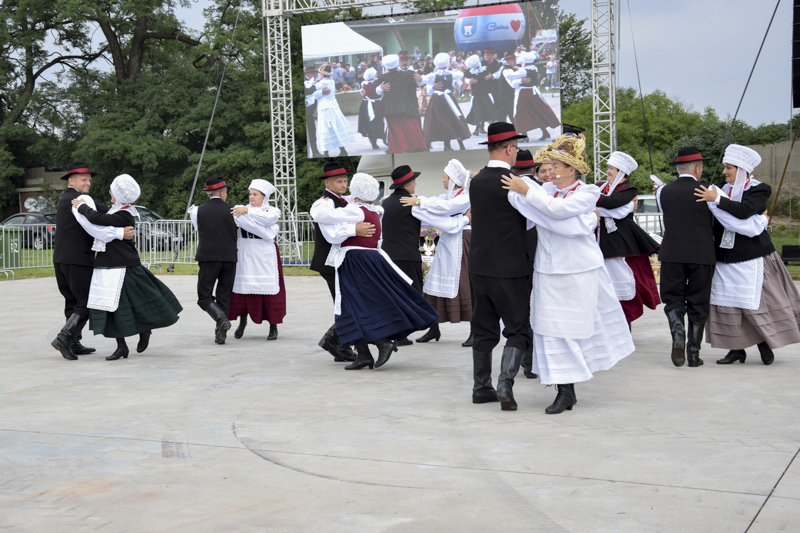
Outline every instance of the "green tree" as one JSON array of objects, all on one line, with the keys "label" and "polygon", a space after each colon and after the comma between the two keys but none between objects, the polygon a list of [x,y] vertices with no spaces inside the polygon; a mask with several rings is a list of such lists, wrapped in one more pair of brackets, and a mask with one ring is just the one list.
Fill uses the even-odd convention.
[{"label": "green tree", "polygon": [[591,34],[584,26],[587,19],[578,20],[574,14],[568,14],[561,12],[558,18],[559,48],[561,99],[562,111],[591,95],[592,86],[591,75],[592,60],[591,53]]}]

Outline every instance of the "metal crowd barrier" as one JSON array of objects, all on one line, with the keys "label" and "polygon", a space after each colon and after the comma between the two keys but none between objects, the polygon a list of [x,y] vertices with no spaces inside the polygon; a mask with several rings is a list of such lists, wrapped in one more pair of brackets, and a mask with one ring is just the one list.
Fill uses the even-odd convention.
[{"label": "metal crowd barrier", "polygon": [[663,236],[664,229],[663,228],[663,213],[634,213],[634,220],[637,225],[649,233],[651,233],[659,236]]}]

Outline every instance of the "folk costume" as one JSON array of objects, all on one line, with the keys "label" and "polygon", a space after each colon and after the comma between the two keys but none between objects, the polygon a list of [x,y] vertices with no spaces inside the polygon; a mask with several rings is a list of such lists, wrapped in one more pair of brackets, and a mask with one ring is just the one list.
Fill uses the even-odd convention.
[{"label": "folk costume", "polygon": [[[310,265],[310,270],[318,272],[327,283],[331,297],[334,302],[336,297],[335,284],[335,267],[325,264],[333,244],[340,244],[348,238],[356,236],[356,225],[344,223],[330,224],[324,224],[317,221],[317,216],[330,210],[343,208],[349,204],[348,200],[326,189],[321,198],[315,201],[310,210],[310,215],[314,223],[314,253]],[[355,355],[349,346],[342,345],[338,336],[334,322],[318,342],[319,346],[330,353],[336,362],[355,361]],[[322,175],[319,179],[325,179],[340,176],[347,176],[348,172],[336,161],[325,164]]]},{"label": "folk costume", "polygon": [[[538,373],[543,384],[557,384],[558,392],[554,403],[545,410],[549,415],[572,409],[576,402],[574,384],[590,380],[594,372],[610,369],[619,361],[635,350],[621,306],[615,295],[611,280],[603,264],[603,257],[594,236],[597,220],[594,210],[601,191],[596,187],[579,181],[560,189],[554,181],[541,186],[530,180],[525,180],[528,187],[527,195],[509,191],[509,203],[538,228],[538,242],[535,261],[533,289],[530,302],[535,349],[533,371]],[[584,142],[582,138],[575,142],[563,134],[547,148],[548,158],[558,160],[574,168],[581,175],[589,174],[590,169],[581,156]],[[562,148],[566,142],[575,144],[570,150]]]},{"label": "folk costume", "polygon": [[317,148],[317,129],[316,124],[317,102],[315,94],[317,89],[316,85],[317,71],[314,67],[306,70],[306,78],[304,81],[305,103],[306,131],[307,142],[311,152],[311,157],[315,158],[322,157]]},{"label": "folk costume", "polygon": [[492,91],[496,105],[498,120],[504,121],[509,119],[513,124],[514,116],[514,109],[515,93],[514,89],[507,80],[507,74],[512,73],[517,71],[519,67],[506,63],[509,61],[516,60],[516,56],[512,53],[506,53],[500,70],[496,72],[496,76]]},{"label": "folk costume", "polygon": [[[336,89],[334,81],[330,79],[331,73],[331,64],[326,62],[318,69],[323,79],[316,83],[316,90],[314,94],[317,101],[317,144],[320,151],[326,152],[335,148],[340,148],[339,156],[348,156],[344,147],[355,142],[355,137],[336,100]],[[328,89],[328,94],[324,94],[324,89]]]},{"label": "folk costume", "polygon": [[447,192],[435,198],[417,197],[418,204],[411,208],[413,216],[421,221],[424,227],[435,227],[441,231],[435,255],[423,285],[423,293],[426,299],[439,314],[438,322],[423,336],[417,339],[417,342],[438,341],[441,335],[438,323],[470,321],[472,317],[472,304],[469,283],[468,264],[471,229],[469,219],[464,215],[470,208],[469,194],[466,189],[471,173],[457,160],[453,159],[449,161],[444,170],[449,179]]},{"label": "folk costume", "polygon": [[[98,228],[95,234],[88,233],[79,223],[72,210],[72,201],[82,195],[77,189],[68,186],[58,202],[56,217],[58,236],[54,243],[53,261],[57,286],[65,301],[64,311],[66,322],[51,344],[66,360],[77,360],[78,356],[92,353],[97,350],[81,345],[82,330],[89,318],[87,306],[94,264],[94,252],[92,248],[94,238],[100,238],[108,242],[114,239],[122,240],[124,236],[124,229],[114,227]],[[93,177],[98,174],[91,171],[87,163],[75,162],[70,165],[66,174],[60,178],[67,181],[71,175],[88,174]],[[110,207],[98,204],[96,207],[99,212],[107,212]]]},{"label": "folk costume", "polygon": [[[117,349],[105,360],[115,360],[128,357],[129,350],[124,337],[139,335],[137,352],[142,353],[148,346],[152,330],[170,326],[177,322],[182,307],[172,292],[146,268],[142,266],[134,240],[106,240],[95,238],[92,249],[97,252],[87,306],[90,313],[90,327],[94,334],[116,339]],[[87,224],[118,228],[135,225],[138,214],[133,204],[140,196],[140,187],[130,175],[124,174],[115,178],[111,185],[114,204],[105,214],[92,209],[91,197],[78,197],[78,208],[73,207],[76,217],[81,225],[88,230]]]},{"label": "folk costume", "polygon": [[[231,325],[227,317],[235,279],[236,263],[238,259],[237,244],[238,229],[233,219],[231,211],[234,206],[228,203],[219,196],[211,196],[208,201],[198,207],[193,205],[189,211],[192,223],[198,233],[198,245],[195,258],[199,265],[197,288],[198,306],[209,314],[215,321],[215,343],[224,344]],[[213,176],[207,179],[203,191],[226,191],[228,185],[220,176]]]},{"label": "folk costume", "polygon": [[242,337],[249,315],[254,323],[259,324],[264,320],[271,324],[267,340],[276,340],[278,335],[277,324],[281,324],[286,314],[286,294],[279,248],[275,241],[279,228],[277,223],[281,215],[280,209],[268,205],[269,198],[276,188],[268,181],[261,179],[254,179],[247,188],[256,190],[265,195],[261,206],[247,206],[247,213],[233,218],[239,229],[239,239],[237,247],[237,262],[232,297],[227,316],[228,320],[239,319],[239,324],[233,336],[238,339]]},{"label": "folk costume", "polygon": [[738,361],[745,363],[745,348],[757,345],[763,363],[768,365],[774,361],[773,349],[800,342],[800,295],[772,243],[768,233],[764,230],[768,222],[767,217],[763,215],[771,190],[770,186],[760,182],[750,175],[762,159],[753,149],[737,145],[731,145],[726,148],[723,162],[738,168],[734,184],[725,184],[721,191],[716,187],[717,199],[707,204],[716,219],[715,232],[717,261],[712,283],[709,318],[706,324],[706,339],[713,347],[729,349],[729,353],[716,363],[728,364]]},{"label": "folk costume", "polygon": [[378,78],[376,85],[388,84],[389,89],[384,91],[382,101],[387,130],[387,142],[390,153],[425,152],[427,148],[420,124],[419,112],[417,102],[417,84],[412,73],[398,69],[399,59],[395,54],[383,56],[383,66],[388,70]]},{"label": "folk costume", "polygon": [[524,65],[516,70],[507,69],[502,72],[506,80],[514,90],[514,101],[513,114],[515,127],[518,131],[527,132],[537,129],[541,129],[542,133],[540,140],[550,139],[548,128],[558,128],[562,123],[544,99],[538,87],[541,82],[541,77],[537,69],[534,65],[535,53],[528,52],[521,54]]},{"label": "folk costume", "polygon": [[446,53],[439,53],[434,59],[435,71],[422,78],[427,85],[427,91],[430,96],[430,100],[425,115],[423,131],[426,144],[430,151],[432,142],[443,141],[444,151],[452,150],[450,143],[453,139],[457,140],[460,149],[465,150],[463,140],[471,137],[471,133],[467,124],[466,119],[453,95],[456,88],[460,86],[463,73],[457,70],[450,70],[450,56]]},{"label": "folk costume", "polygon": [[[509,202],[508,194],[502,187],[501,176],[509,174],[510,166],[506,161],[493,159],[470,181],[470,198],[473,228],[468,265],[472,293],[473,312],[471,327],[473,334],[473,404],[500,401],[502,410],[516,410],[512,388],[523,357],[531,341],[527,320],[529,300],[527,290],[530,272],[526,249],[527,245],[526,220]],[[489,126],[486,145],[522,138],[510,123],[496,122]],[[505,325],[503,334],[507,339],[502,355],[501,371],[496,391],[491,383],[492,351],[500,340],[500,319]]]},{"label": "folk costume", "polygon": [[[350,187],[354,202],[341,209],[331,209],[317,214],[316,219],[320,224],[355,224],[366,221],[375,225],[376,231],[372,237],[351,237],[333,246],[327,262],[336,268],[335,325],[342,343],[357,345],[357,360],[344,369],[353,370],[383,366],[397,349],[392,340],[406,338],[411,332],[430,327],[439,317],[420,293],[411,286],[411,281],[381,248],[381,219],[384,209],[372,203],[378,194],[379,186],[375,179],[365,174],[355,174]],[[366,343],[374,343],[379,348],[379,358],[375,363]]]},{"label": "folk costume", "polygon": [[608,165],[618,170],[616,179],[597,183],[601,193],[597,206],[601,220],[598,230],[598,239],[608,273],[612,280],[615,292],[625,313],[628,324],[642,316],[644,305],[653,310],[661,301],[649,258],[658,248],[659,244],[634,222],[634,201],[638,194],[638,188],[626,178],[639,166],[633,158],[622,152],[613,152],[608,159]]},{"label": "folk costume", "polygon": [[[491,92],[494,81],[493,72],[489,70],[491,65],[482,65],[479,56],[473,54],[465,62],[467,69],[464,73],[464,77],[469,80],[471,92],[471,106],[470,111],[466,118],[467,123],[476,126],[473,135],[485,135],[484,122],[495,122],[497,113],[493,96]],[[500,64],[496,64],[496,71],[500,68]],[[488,75],[490,79],[486,79]]]},{"label": "folk costume", "polygon": [[[704,362],[699,357],[702,336],[709,313],[709,302],[716,259],[713,225],[713,217],[706,203],[696,201],[694,191],[700,184],[692,174],[682,174],[674,181],[658,189],[656,195],[663,216],[664,230],[663,239],[659,250],[661,299],[664,303],[672,337],[672,361],[675,366],[682,366],[687,360],[690,367],[700,366]],[[676,164],[706,161],[695,147],[679,148]],[[684,314],[688,314],[688,337],[684,324]]]},{"label": "folk costume", "polygon": [[363,73],[364,80],[361,86],[362,100],[359,111],[358,120],[358,133],[369,139],[371,144],[374,149],[378,149],[377,140],[379,139],[385,142],[385,130],[382,99],[383,91],[376,80],[376,69],[370,68]]}]

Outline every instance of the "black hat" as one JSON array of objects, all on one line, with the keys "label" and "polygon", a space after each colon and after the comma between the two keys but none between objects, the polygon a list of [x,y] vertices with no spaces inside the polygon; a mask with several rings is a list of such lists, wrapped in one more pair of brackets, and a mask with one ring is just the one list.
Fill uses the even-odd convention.
[{"label": "black hat", "polygon": [[88,173],[93,177],[97,175],[97,173],[91,171],[89,167],[88,163],[82,162],[74,162],[68,166],[68,172],[59,179],[66,180],[72,175],[75,174],[84,174]]},{"label": "black hat", "polygon": [[525,168],[534,167],[535,163],[532,155],[530,151],[525,149],[518,150],[516,162],[513,167],[521,168]]},{"label": "black hat", "polygon": [[493,47],[489,46],[484,51],[484,53],[494,53],[494,51]]},{"label": "black hat", "polygon": [[504,59],[507,60],[512,59],[516,59],[516,55],[514,53],[510,52],[506,52],[504,55]]},{"label": "black hat", "polygon": [[676,164],[674,165],[685,163],[705,161],[709,160],[709,158],[703,158],[698,149],[693,146],[688,147],[683,147],[679,148],[677,156],[676,161],[670,164]]},{"label": "black hat", "polygon": [[399,58],[409,58],[410,56],[409,52],[407,50],[403,49],[397,54]]},{"label": "black hat", "polygon": [[342,175],[346,176],[350,174],[338,161],[332,161],[325,164],[323,170],[323,175],[318,178],[321,179],[325,179],[334,177]]},{"label": "black hat", "polygon": [[413,171],[409,165],[403,165],[394,169],[391,174],[393,184],[390,187],[390,189],[396,189],[417,178],[422,173]]},{"label": "black hat", "polygon": [[217,175],[209,177],[206,181],[206,186],[201,190],[205,191],[209,191],[218,190],[227,187],[227,185],[223,178]]},{"label": "black hat", "polygon": [[578,126],[574,126],[566,123],[562,123],[562,133],[565,134],[570,134],[568,133],[579,135],[585,135],[586,129]]},{"label": "black hat", "polygon": [[487,133],[488,133],[488,137],[487,142],[482,142],[477,144],[486,145],[509,140],[527,138],[527,135],[523,134],[518,134],[515,129],[514,125],[504,122],[496,122],[489,125]]}]

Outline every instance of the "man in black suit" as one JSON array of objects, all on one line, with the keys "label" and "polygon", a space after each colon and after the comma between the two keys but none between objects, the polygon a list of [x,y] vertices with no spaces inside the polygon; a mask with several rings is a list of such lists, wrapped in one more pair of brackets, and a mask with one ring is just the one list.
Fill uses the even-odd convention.
[{"label": "man in black suit", "polygon": [[[704,363],[699,354],[704,328],[709,312],[711,285],[716,263],[713,218],[706,202],[697,201],[694,192],[697,187],[709,185],[699,182],[703,171],[703,159],[696,147],[684,147],[679,149],[676,163],[679,176],[677,180],[660,188],[657,192],[657,198],[663,215],[664,233],[659,253],[661,265],[660,282],[661,298],[664,303],[672,337],[672,361],[675,366],[682,366],[688,358],[688,367],[697,367]],[[688,314],[688,339],[684,323],[684,314]]]},{"label": "man in black suit", "polygon": [[[333,244],[339,244],[349,237],[371,237],[376,232],[374,224],[366,222],[357,223],[354,227],[350,224],[322,225],[314,222],[314,254],[311,261],[310,270],[318,272],[327,284],[332,298],[335,302],[335,267],[325,264]],[[325,183],[325,189],[321,198],[315,201],[310,210],[312,218],[320,211],[345,207],[349,203],[344,197],[348,187],[348,173],[336,160],[325,164],[321,178]],[[350,347],[341,345],[334,325],[332,325],[319,341],[318,345],[330,353],[336,362],[349,361],[355,361],[355,355]]]},{"label": "man in black suit", "polygon": [[[473,353],[474,384],[473,391],[473,403],[500,401],[502,410],[516,410],[517,406],[513,396],[512,387],[524,355],[532,341],[528,317],[530,296],[528,279],[532,272],[527,253],[527,220],[508,202],[508,192],[503,189],[501,177],[509,173],[517,158],[518,139],[526,137],[517,133],[511,123],[498,122],[490,125],[488,131],[488,143],[490,161],[470,182],[470,193],[472,216],[472,233],[469,258],[469,272],[472,290],[473,314],[471,325],[474,334]],[[492,349],[498,344],[500,336],[499,319],[504,321],[505,329],[503,334],[507,339],[502,356],[501,371],[496,392],[491,384]]]},{"label": "man in black suit", "polygon": [[317,135],[316,120],[317,102],[313,95],[316,91],[315,81],[318,74],[316,68],[306,68],[306,74],[307,78],[304,82],[305,94],[305,106],[306,122],[307,142],[311,150],[311,158],[317,158],[322,157],[317,148]]},{"label": "man in black suit", "polygon": [[206,180],[206,185],[203,189],[209,195],[209,201],[196,208],[191,208],[192,221],[198,232],[198,245],[195,258],[199,265],[197,289],[199,306],[215,320],[215,343],[224,344],[231,325],[227,318],[228,310],[231,299],[236,270],[237,254],[237,227],[233,219],[232,210],[234,206],[226,202],[227,194],[227,184],[220,176],[212,176]]},{"label": "man in black suit", "polygon": [[[60,178],[67,181],[67,188],[58,202],[56,220],[58,237],[55,241],[53,257],[54,268],[58,287],[65,300],[64,314],[68,320],[51,344],[67,360],[77,360],[77,355],[83,355],[95,352],[94,348],[85,347],[80,343],[81,332],[89,317],[87,305],[94,263],[94,252],[91,248],[94,240],[79,224],[72,211],[72,201],[79,196],[88,194],[91,184],[91,178],[97,174],[91,171],[88,164],[83,162],[74,162],[68,168],[68,172]],[[114,232],[115,239],[133,239],[134,228],[130,226],[125,228],[111,228],[106,231]],[[107,212],[110,207],[97,204],[97,211]]]},{"label": "man in black suit", "polygon": [[[393,183],[390,187],[394,192],[384,199],[381,205],[385,209],[382,221],[382,248],[390,258],[412,281],[412,286],[422,294],[423,283],[422,260],[419,248],[419,242],[421,226],[420,220],[414,217],[411,210],[401,203],[401,198],[410,197],[414,194],[416,186],[416,178],[422,173],[414,172],[409,165],[402,165],[392,171],[391,176]],[[405,346],[413,344],[409,338],[396,340],[397,346]],[[432,327],[438,328],[438,323]]]}]

